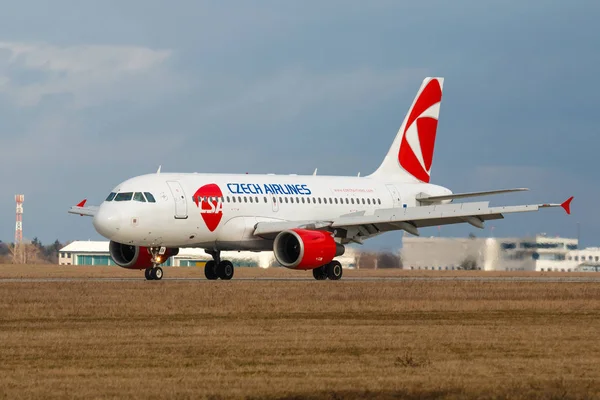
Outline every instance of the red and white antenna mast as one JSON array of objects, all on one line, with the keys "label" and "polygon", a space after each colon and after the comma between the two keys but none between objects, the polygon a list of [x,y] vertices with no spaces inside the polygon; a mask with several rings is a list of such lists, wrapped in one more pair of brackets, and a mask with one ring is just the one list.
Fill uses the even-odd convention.
[{"label": "red and white antenna mast", "polygon": [[22,221],[23,213],[23,209],[24,195],[20,194],[15,195],[16,207],[16,220],[15,233],[14,254],[15,262],[22,263],[22,256],[23,226],[23,219]]}]

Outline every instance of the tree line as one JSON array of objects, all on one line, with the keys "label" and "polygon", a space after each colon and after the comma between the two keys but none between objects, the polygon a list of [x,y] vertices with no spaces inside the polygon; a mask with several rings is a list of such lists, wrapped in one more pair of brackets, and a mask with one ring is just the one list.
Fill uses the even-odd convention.
[{"label": "tree line", "polygon": [[7,243],[0,241],[0,263],[31,263],[42,264],[46,263],[57,264],[59,256],[59,250],[66,245],[62,243],[57,239],[51,244],[45,245],[36,237],[30,242],[24,243],[21,245],[21,249],[15,249],[14,243]]}]

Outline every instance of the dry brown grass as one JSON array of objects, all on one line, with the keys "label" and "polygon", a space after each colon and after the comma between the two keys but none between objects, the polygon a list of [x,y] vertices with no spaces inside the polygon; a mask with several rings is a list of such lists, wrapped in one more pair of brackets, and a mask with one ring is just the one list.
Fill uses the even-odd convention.
[{"label": "dry brown grass", "polygon": [[[167,281],[0,283],[0,393],[6,398],[167,398],[329,398],[489,398],[510,399],[551,398],[576,399],[600,398],[600,287],[598,283],[480,282],[450,282],[416,281],[400,282],[234,281],[227,282]],[[106,268],[89,272],[75,271],[113,277],[116,272],[138,277],[140,273]],[[168,274],[201,273],[196,269],[173,269]],[[0,279],[15,271],[0,266]],[[267,273],[240,269],[236,275]],[[57,267],[37,273],[57,275]]]}]

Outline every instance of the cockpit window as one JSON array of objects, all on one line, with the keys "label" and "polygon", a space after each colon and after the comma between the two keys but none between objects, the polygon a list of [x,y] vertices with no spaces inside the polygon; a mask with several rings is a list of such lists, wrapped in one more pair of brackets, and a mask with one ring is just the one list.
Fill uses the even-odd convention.
[{"label": "cockpit window", "polygon": [[129,201],[131,200],[133,196],[133,192],[120,192],[115,196],[114,201]]},{"label": "cockpit window", "polygon": [[140,192],[136,192],[135,194],[134,192],[133,200],[135,201],[142,202],[146,202],[146,201],[142,193]]},{"label": "cockpit window", "polygon": [[151,193],[147,192],[144,192],[144,194],[148,202],[153,203],[155,203],[156,202],[154,197]]},{"label": "cockpit window", "polygon": [[116,195],[116,193],[112,192],[108,195],[108,196],[105,201],[109,202],[113,200]]}]

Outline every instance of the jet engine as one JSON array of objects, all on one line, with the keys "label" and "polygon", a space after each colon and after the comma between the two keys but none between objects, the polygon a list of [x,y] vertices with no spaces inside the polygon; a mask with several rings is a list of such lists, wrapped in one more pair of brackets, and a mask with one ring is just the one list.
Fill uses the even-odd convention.
[{"label": "jet engine", "polygon": [[[110,255],[116,264],[124,268],[131,269],[144,269],[152,267],[152,257],[149,251],[146,247],[128,245],[112,241],[110,241],[109,247]],[[179,252],[179,248],[167,248],[164,254],[160,255],[161,264],[165,262],[169,257],[177,255]]]},{"label": "jet engine", "polygon": [[298,229],[293,229],[280,232],[275,238],[273,247],[274,255],[278,262],[285,267],[292,269],[312,269],[320,267],[332,261],[334,257],[344,254],[345,249],[343,245],[336,243],[330,233],[325,231]]}]

